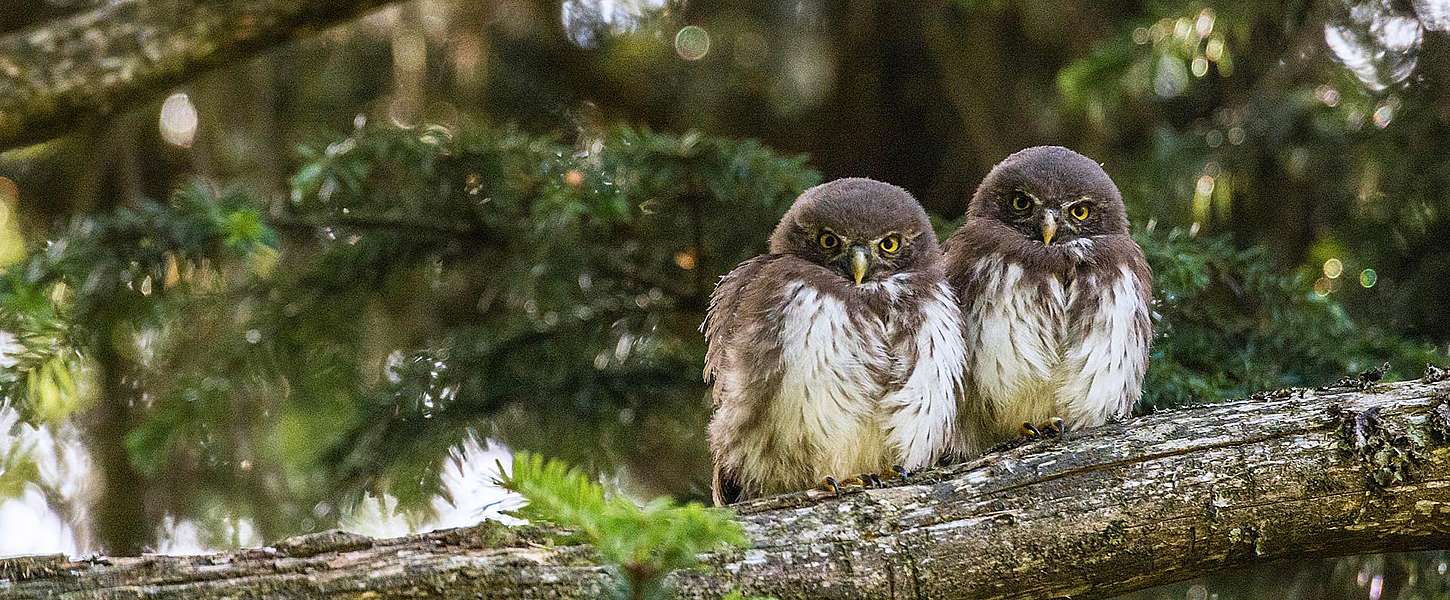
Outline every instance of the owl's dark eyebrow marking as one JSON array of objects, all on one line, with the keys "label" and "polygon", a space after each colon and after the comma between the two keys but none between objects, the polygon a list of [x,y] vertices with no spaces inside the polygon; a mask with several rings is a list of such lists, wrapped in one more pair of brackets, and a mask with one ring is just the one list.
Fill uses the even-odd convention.
[{"label": "owl's dark eyebrow marking", "polygon": [[1041,203],[1041,200],[1037,196],[1026,190],[1021,188],[1013,188],[1013,192],[1021,194],[1027,197],[1036,203]]},{"label": "owl's dark eyebrow marking", "polygon": [[836,233],[829,226],[808,225],[801,222],[799,225],[802,231],[810,234],[814,236],[819,236],[825,233],[829,233],[844,240],[845,238]]}]

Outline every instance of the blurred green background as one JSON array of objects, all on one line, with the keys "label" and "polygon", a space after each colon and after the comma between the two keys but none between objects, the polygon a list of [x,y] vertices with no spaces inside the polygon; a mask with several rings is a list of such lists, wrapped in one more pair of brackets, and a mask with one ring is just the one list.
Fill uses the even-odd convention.
[{"label": "blurred green background", "polygon": [[[1415,376],[1450,350],[1450,252],[1450,36],[1450,1],[1179,2],[506,0],[498,2],[412,0],[213,71],[110,120],[0,158],[0,552],[190,552],[255,544],[336,525],[376,535],[469,524],[513,505],[489,480],[496,459],[522,448],[568,459],[632,495],[704,499],[710,471],[702,433],[710,404],[700,376],[704,342],[697,330],[712,283],[739,261],[763,251],[769,228],[799,191],[823,179],[865,175],[908,187],[949,232],[978,181],[996,161],[1029,144],[1060,143],[1097,158],[1120,185],[1156,275],[1156,346],[1142,411],[1245,396],[1258,389],[1320,384],[1390,361],[1395,379]],[[1443,552],[1271,565],[1135,594],[1134,598],[1450,598]],[[89,3],[0,0],[0,32],[34,27]]]}]

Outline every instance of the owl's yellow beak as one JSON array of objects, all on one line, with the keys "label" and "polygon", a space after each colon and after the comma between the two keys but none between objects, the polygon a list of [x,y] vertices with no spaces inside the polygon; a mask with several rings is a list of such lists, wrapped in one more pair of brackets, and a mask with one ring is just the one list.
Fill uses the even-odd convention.
[{"label": "owl's yellow beak", "polygon": [[1054,237],[1057,230],[1057,225],[1055,216],[1053,212],[1049,210],[1044,212],[1043,220],[1041,224],[1041,228],[1044,245],[1050,245]]},{"label": "owl's yellow beak", "polygon": [[860,285],[868,274],[869,266],[867,251],[864,247],[856,246],[851,249],[850,261],[852,274],[856,284]]}]

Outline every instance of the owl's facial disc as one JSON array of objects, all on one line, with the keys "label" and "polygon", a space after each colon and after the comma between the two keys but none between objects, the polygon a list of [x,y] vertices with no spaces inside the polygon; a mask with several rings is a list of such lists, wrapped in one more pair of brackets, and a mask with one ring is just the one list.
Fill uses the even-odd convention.
[{"label": "owl's facial disc", "polygon": [[821,227],[815,235],[815,248],[820,254],[820,262],[856,285],[861,285],[899,271],[902,267],[901,260],[907,256],[909,244],[918,236],[914,233],[903,234],[893,231],[882,233],[838,233],[833,229]]},{"label": "owl's facial disc", "polygon": [[1008,222],[1030,240],[1039,241],[1045,246],[1064,243],[1092,233],[1089,222],[1096,216],[1095,201],[1091,196],[1076,196],[1064,198],[1041,198],[1028,191],[1017,190],[1009,195],[1005,203],[1008,215]]}]

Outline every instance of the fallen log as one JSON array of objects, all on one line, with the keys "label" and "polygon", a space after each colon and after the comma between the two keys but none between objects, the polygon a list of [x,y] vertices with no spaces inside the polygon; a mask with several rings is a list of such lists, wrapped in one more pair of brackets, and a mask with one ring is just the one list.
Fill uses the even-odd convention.
[{"label": "fallen log", "polygon": [[[834,497],[803,493],[760,499],[736,507],[753,543],[751,548],[705,556],[703,568],[671,576],[681,598],[714,598],[734,589],[784,598],[1098,598],[1269,560],[1450,547],[1450,379],[1434,369],[1422,380],[1392,384],[1350,379],[1330,389],[1273,391],[1241,401],[1164,412],[991,454],[973,462],[920,473],[904,484]],[[291,538],[273,546],[205,556],[74,559],[56,555],[0,560],[0,598],[375,598],[409,596],[456,598],[591,598],[610,587],[610,573],[587,547],[554,545],[538,529],[487,525],[384,540],[334,532]]]}]

